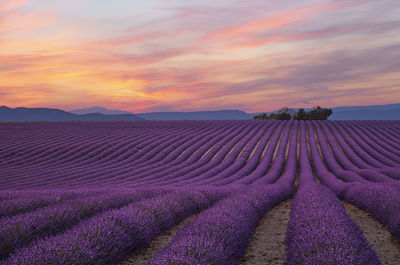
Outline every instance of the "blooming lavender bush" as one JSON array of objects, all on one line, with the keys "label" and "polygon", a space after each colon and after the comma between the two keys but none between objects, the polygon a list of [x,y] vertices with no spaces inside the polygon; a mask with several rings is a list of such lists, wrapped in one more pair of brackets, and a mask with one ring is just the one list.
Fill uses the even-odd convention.
[{"label": "blooming lavender bush", "polygon": [[134,249],[147,246],[158,234],[174,225],[188,216],[208,207],[212,204],[225,196],[226,192],[210,189],[206,190],[194,191],[176,190],[166,195],[136,203],[130,204],[118,210],[112,210],[96,216],[61,234],[40,240],[24,248],[17,249],[3,264],[101,264],[111,264],[126,258]]},{"label": "blooming lavender bush", "polygon": [[358,184],[349,189],[345,195],[345,200],[353,204],[362,209],[367,211],[383,224],[387,226],[390,232],[395,236],[400,239],[400,192],[398,188],[387,184]]},{"label": "blooming lavender bush", "polygon": [[355,223],[348,215],[335,194],[329,189],[319,184],[314,183],[301,186],[297,192],[292,202],[285,244],[287,248],[287,264],[299,265],[302,264],[339,264],[344,265],[381,264],[377,255],[371,248],[367,242],[361,231]]},{"label": "blooming lavender bush", "polygon": [[277,121],[248,120],[244,121],[170,121],[106,122],[0,123],[0,264],[114,264],[131,255],[134,250],[147,247],[155,237],[195,213],[200,214],[179,230],[171,242],[152,259],[151,264],[237,264],[244,253],[261,216],[283,200],[294,196],[286,241],[288,264],[379,264],[379,260],[366,241],[359,229],[345,212],[337,197],[343,199],[369,212],[400,239],[400,121]]},{"label": "blooming lavender bush", "polygon": [[73,199],[79,195],[75,192],[54,192],[50,193],[40,193],[35,195],[25,196],[18,196],[15,198],[6,199],[1,201],[0,208],[0,217],[5,217],[32,211],[38,208],[47,206],[52,205],[58,204],[68,199]]},{"label": "blooming lavender bush", "polygon": [[275,205],[290,196],[290,191],[283,190],[277,185],[272,185],[268,187],[252,188],[245,190],[241,190],[227,198],[221,201],[195,218],[180,229],[170,244],[155,256],[149,263],[153,265],[164,264],[215,264],[226,265],[239,264],[239,259],[244,253],[247,245],[255,228],[257,227],[259,218],[267,211]]},{"label": "blooming lavender bush", "polygon": [[132,202],[164,193],[164,190],[146,190],[138,191],[132,190],[106,194],[87,198],[85,197],[74,200],[70,200],[58,205],[45,207],[36,211],[7,218],[0,219],[0,260],[5,257],[11,252],[17,248],[25,245],[38,238],[58,233],[73,226],[81,220],[92,216],[105,210],[120,207]]}]

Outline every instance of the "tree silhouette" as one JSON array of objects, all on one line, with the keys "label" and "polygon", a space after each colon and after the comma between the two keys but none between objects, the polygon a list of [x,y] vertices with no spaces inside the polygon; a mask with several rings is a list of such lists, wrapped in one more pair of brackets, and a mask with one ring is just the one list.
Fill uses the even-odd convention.
[{"label": "tree silhouette", "polygon": [[307,114],[308,117],[306,118],[309,120],[327,120],[328,117],[332,114],[332,110],[330,109],[321,108],[320,106],[315,107],[310,111]]},{"label": "tree silhouette", "polygon": [[292,116],[290,112],[291,110],[287,107],[282,108],[276,113],[272,113],[269,115],[265,113],[263,113],[259,115],[254,116],[253,119],[268,120],[323,120],[327,120],[329,116],[333,113],[331,109],[323,108],[320,107],[320,106],[316,106],[318,107],[315,107],[311,110],[307,112],[302,108],[300,109],[296,112]]},{"label": "tree silhouette", "polygon": [[302,108],[300,109],[294,114],[293,119],[294,120],[307,120],[307,112],[303,110],[305,109]]}]

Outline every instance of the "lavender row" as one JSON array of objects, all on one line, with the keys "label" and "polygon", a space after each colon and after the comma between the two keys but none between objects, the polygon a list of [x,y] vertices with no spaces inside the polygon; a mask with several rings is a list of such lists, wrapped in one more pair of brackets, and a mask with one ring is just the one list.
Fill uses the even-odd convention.
[{"label": "lavender row", "polygon": [[285,244],[287,249],[286,253],[287,257],[286,264],[290,265],[313,264],[339,264],[346,265],[381,264],[378,257],[366,240],[362,232],[355,222],[348,215],[336,196],[330,189],[316,183],[301,186],[297,192],[291,204],[291,208],[290,217],[287,229]]},{"label": "lavender row", "polygon": [[400,192],[398,188],[388,184],[359,184],[351,187],[345,194],[344,199],[350,203],[370,213],[375,218],[383,224],[387,226],[389,231],[400,240]]},{"label": "lavender row", "polygon": [[[267,172],[273,161],[273,155],[276,147],[279,141],[280,136],[285,129],[289,125],[285,122],[280,122],[276,128],[271,134],[269,141],[263,141],[263,143],[253,156],[251,160],[255,162],[252,163],[256,163],[253,168],[253,170],[243,177],[240,178],[234,183],[246,185],[250,184]],[[238,179],[238,176],[234,177]]]},{"label": "lavender row", "polygon": [[185,176],[181,176],[175,183],[178,183],[178,185],[186,185],[196,183],[200,183],[207,184],[207,181],[224,172],[227,168],[231,167],[238,156],[245,147],[257,134],[261,129],[262,131],[265,124],[260,123],[255,126],[249,127],[245,134],[240,137],[239,138],[239,134],[226,144],[215,156],[211,158],[206,165],[201,168],[201,171],[194,175],[193,172]]},{"label": "lavender row", "polygon": [[[76,157],[76,156],[80,157],[83,155],[78,153],[80,153],[81,152],[76,152],[77,151],[75,150],[71,150],[71,151],[76,151],[74,152],[70,154],[68,154],[69,152],[63,154],[62,157],[58,156],[57,155],[57,160],[60,161],[71,156]],[[143,135],[139,135],[140,131],[138,131],[138,132],[132,135],[125,133],[127,135],[128,139],[131,139],[135,144],[138,139],[137,135],[141,137],[139,138],[143,138]],[[176,128],[172,128],[172,129],[165,131],[166,135],[173,133],[173,131],[176,131]],[[89,162],[95,158],[97,159],[97,161],[101,160],[101,158],[97,157],[92,157],[90,160],[89,158],[87,162]],[[82,150],[83,153],[87,153],[87,148],[82,149],[83,148],[79,148]],[[157,133],[154,133],[154,132],[150,135],[153,137],[157,137]],[[119,146],[114,146],[113,150],[116,151],[120,149],[116,148]],[[143,132],[146,132],[146,127],[143,128],[145,129],[142,129]],[[182,128],[177,126],[178,130],[182,130]],[[135,148],[133,148],[133,151],[139,151]],[[96,140],[97,137],[95,137],[96,142],[99,142],[97,138]],[[113,157],[114,159],[118,159],[118,157]],[[119,140],[118,138],[118,142],[121,142],[120,138]],[[187,123],[186,127],[190,126]],[[104,142],[108,143],[110,140]],[[164,137],[168,137],[166,136],[164,135]],[[52,172],[48,172],[51,173],[52,175]],[[73,162],[76,163],[76,161]],[[83,144],[85,143],[84,141]],[[129,151],[131,150],[126,150]]]},{"label": "lavender row", "polygon": [[[85,178],[89,179],[87,180],[90,181],[90,178],[86,176]],[[83,177],[79,177],[79,180],[83,179],[81,178]],[[59,179],[61,178],[56,178]]]},{"label": "lavender row", "polygon": [[398,146],[400,146],[400,141],[399,132],[396,133],[393,129],[394,129],[395,124],[393,123],[389,124],[392,126],[386,126],[376,122],[368,122],[368,127],[371,127],[377,131],[379,131],[381,135],[383,135],[386,139],[388,141],[392,144],[394,144]]},{"label": "lavender row", "polygon": [[[85,139],[81,139],[81,137],[78,137],[81,132],[79,130],[76,135],[64,135],[64,137],[60,138],[53,134],[51,134],[46,137],[40,137],[39,141],[35,141],[23,142],[23,145],[19,145],[19,149],[24,151],[22,152],[18,152],[18,156],[8,159],[8,163],[16,164],[25,163],[30,160],[41,158],[52,152],[58,151],[62,151],[70,150],[74,148],[79,147],[84,143],[88,142],[88,139],[92,138],[96,135],[96,138],[100,138],[106,137],[107,133],[100,130],[95,134],[95,132],[88,132],[85,135]],[[69,143],[67,142],[74,143],[67,146],[65,146],[65,143]],[[59,146],[63,146],[62,150],[60,150]],[[82,142],[78,142],[80,138]],[[34,144],[31,143],[34,142]]]},{"label": "lavender row", "polygon": [[[384,167],[396,167],[400,166],[398,162],[392,160],[391,158],[391,154],[384,149],[378,146],[375,142],[369,141],[369,144],[368,141],[368,137],[360,137],[360,135],[356,132],[358,131],[353,129],[346,123],[338,122],[337,124],[346,130],[350,136],[354,139],[359,146],[374,159],[382,164],[384,164]],[[398,156],[393,159],[398,160]],[[385,152],[382,155],[381,152]]]},{"label": "lavender row", "polygon": [[394,142],[390,142],[389,139],[385,139],[385,137],[376,133],[373,133],[369,127],[367,126],[361,126],[360,124],[356,123],[347,123],[346,125],[350,126],[351,127],[356,130],[358,134],[363,135],[362,139],[364,140],[369,144],[375,146],[376,150],[381,153],[389,155],[391,159],[392,159],[398,163],[400,163],[399,157],[400,155],[400,145],[395,144]]},{"label": "lavender row", "polygon": [[[83,173],[84,173],[84,177],[80,176],[79,180],[80,180],[81,183],[86,179],[93,181],[93,177],[95,173],[96,179],[100,178],[102,174],[106,174],[111,171],[109,171],[103,164],[101,167],[101,172],[97,172],[99,171],[97,169],[94,173],[92,169],[93,165],[88,163],[87,166],[80,166],[78,172],[75,172],[76,170],[67,175],[63,172],[60,173],[64,175],[68,178],[70,184],[74,183],[73,182],[75,177]],[[41,182],[45,184],[49,183],[51,179],[54,179],[54,174],[51,173],[47,174],[41,174]],[[143,152],[136,152],[133,156],[139,156],[141,155],[137,153],[142,153],[147,150],[151,150],[152,154],[156,154],[157,151],[162,150],[163,145],[159,146],[161,145],[158,146],[159,150],[155,150],[149,149],[147,148],[143,150]],[[58,181],[62,179],[66,179],[65,177],[61,177],[57,174],[56,173],[57,179]],[[118,150],[118,146],[115,145],[110,149],[114,150]],[[97,159],[101,159],[101,157],[96,156]],[[63,155],[68,157],[68,153]],[[118,169],[122,168],[120,164]],[[111,167],[115,167],[118,165],[114,165]],[[135,164],[139,163],[137,160]],[[115,171],[115,169],[112,171],[111,172]],[[76,154],[73,155],[76,156]],[[169,143],[164,143],[167,144]]]},{"label": "lavender row", "polygon": [[[162,137],[154,138],[152,139],[152,143],[142,149],[122,164],[112,165],[103,168],[102,172],[86,172],[85,167],[81,167],[81,170],[88,174],[84,177],[90,182],[94,175],[96,177],[96,181],[115,177],[126,173],[133,174],[140,170],[153,165],[163,159],[174,150],[186,143],[200,132],[206,129],[199,127],[197,128],[189,128],[183,131],[172,134],[168,134]],[[84,179],[80,178],[79,181],[82,185]]]},{"label": "lavender row", "polygon": [[[353,165],[344,155],[333,142],[332,137],[326,130],[320,128],[321,123],[313,122],[313,126],[309,126],[311,132],[315,132],[313,133],[316,134],[315,140],[313,135],[311,135],[312,139],[310,140],[313,142],[318,141],[318,145],[322,151],[322,155],[324,159],[327,166],[331,172],[341,179],[346,182],[366,182],[366,180],[377,182],[393,182],[393,179],[389,178],[378,171],[371,169],[360,169]],[[316,128],[311,128],[314,126]]]},{"label": "lavender row", "polygon": [[[168,141],[163,141],[163,139],[158,139],[155,144],[156,149],[153,148],[147,149],[148,151],[144,157],[143,155],[144,152],[139,152],[136,156],[136,158],[142,156],[141,158],[135,161],[135,164],[137,164],[144,160],[149,159],[147,158],[152,157],[158,153],[165,146],[173,142],[174,139],[182,136],[179,134],[174,136],[176,137],[171,139],[171,135],[166,136],[164,137],[168,137]],[[90,143],[85,142],[87,143],[83,143],[83,147],[81,147],[78,151],[78,153],[76,149],[73,149],[70,151],[62,154],[62,157],[67,158],[71,161],[74,157],[78,156],[78,157],[83,155],[84,154],[89,152],[90,148],[87,148],[94,144]],[[180,128],[181,133],[182,132],[186,131],[193,132],[193,128],[191,129],[187,127]],[[76,174],[73,172],[67,175],[70,180]],[[91,177],[90,176],[89,172],[85,172],[85,174],[86,178]],[[31,177],[33,177],[28,174],[24,177],[24,179],[28,179]],[[49,177],[53,177],[53,173],[51,171]],[[102,175],[103,174],[107,172],[107,171],[103,169]],[[117,150],[117,146],[114,146],[114,150]],[[95,176],[98,177],[99,173]],[[46,176],[45,174],[42,178]],[[98,139],[95,140],[98,141]],[[35,174],[34,171],[33,174]],[[30,172],[25,172],[28,173]]]},{"label": "lavender row", "polygon": [[280,202],[290,196],[290,190],[285,191],[281,189],[276,185],[272,185],[256,188],[249,188],[241,191],[221,201],[211,208],[202,213],[179,230],[171,242],[148,263],[152,265],[165,264],[209,264],[230,265],[239,264],[239,259],[244,253],[252,234],[257,226],[259,218],[267,211]]},{"label": "lavender row", "polygon": [[[289,150],[288,159],[287,157],[289,167],[292,167],[296,164],[290,165],[290,160],[296,160],[290,156],[295,156],[296,152],[297,140],[297,135],[298,123],[291,122],[287,127],[279,143],[278,149],[276,153],[275,159],[270,169],[265,174],[251,184],[260,185],[274,183],[281,176],[284,169],[285,162],[286,156],[287,151]],[[287,168],[287,170],[291,170],[291,168]]]},{"label": "lavender row", "polygon": [[263,124],[258,130],[256,134],[252,136],[252,138],[243,146],[238,145],[235,147],[236,151],[232,150],[228,157],[222,162],[230,165],[222,170],[222,171],[207,179],[196,182],[199,184],[206,185],[212,182],[215,186],[218,179],[226,179],[227,177],[232,175],[245,165],[248,158],[251,152],[257,144],[259,140],[263,137],[269,126],[267,124]]},{"label": "lavender row", "polygon": [[[208,171],[192,172],[186,176],[183,180],[179,182],[179,185],[185,185],[191,183],[202,183],[202,181],[207,181],[207,178],[214,177],[214,180],[219,181],[221,180],[223,176],[229,176],[229,173],[236,173],[234,172],[229,172],[230,170],[229,164],[228,160],[223,160],[226,154],[230,154],[229,159],[234,162],[235,154],[237,158],[240,148],[232,149],[239,146],[236,143],[237,139],[236,138],[240,139],[239,137],[235,137],[232,141],[227,144],[207,165],[206,170]],[[219,178],[215,179],[216,174],[219,174]],[[236,165],[243,164],[240,162],[236,162]],[[220,164],[222,160],[223,164]],[[266,124],[269,126],[271,124]]]},{"label": "lavender row", "polygon": [[[290,133],[297,130],[297,123],[294,124],[294,128],[292,129],[293,123],[289,122],[283,131],[278,130],[275,135],[276,143],[279,143],[278,138],[281,137],[280,144],[274,162],[273,159],[273,154],[272,150],[276,148],[275,144],[273,148],[270,152],[267,151],[265,155],[268,160],[268,164],[272,164],[272,167],[267,171],[264,164],[259,162],[261,153],[250,158],[247,164],[245,163],[245,168],[249,163],[254,165],[252,172],[239,170],[231,176],[224,175],[220,176],[218,181],[216,181],[214,185],[243,184],[248,184],[263,185],[275,182],[282,172],[281,171],[284,163],[287,144]],[[291,146],[295,153],[296,145],[296,138],[294,137],[291,141]],[[266,147],[262,145],[263,149]]]},{"label": "lavender row", "polygon": [[370,169],[371,167],[378,168],[384,168],[388,166],[378,161],[371,155],[362,148],[357,141],[352,137],[356,137],[356,135],[352,134],[350,134],[346,131],[345,131],[343,127],[336,123],[332,123],[336,128],[337,131],[341,133],[346,141],[351,147],[358,156],[367,164]]},{"label": "lavender row", "polygon": [[[57,146],[66,142],[70,142],[75,143],[74,138],[78,141],[82,140],[84,142],[96,140],[96,136],[106,135],[109,140],[116,140],[120,138],[119,132],[123,132],[125,134],[136,135],[148,131],[153,131],[152,135],[154,136],[154,129],[163,130],[166,128],[165,132],[180,129],[184,126],[188,127],[192,126],[194,122],[180,123],[182,126],[178,126],[173,122],[164,123],[134,122],[120,122],[104,123],[100,122],[96,123],[82,122],[77,123],[69,123],[61,127],[56,123],[38,123],[35,129],[30,128],[29,135],[24,136],[24,141],[17,141],[19,146],[25,153],[27,149],[32,147],[36,148],[36,144],[41,142],[45,145]],[[25,138],[32,136],[38,137],[33,141],[28,141]],[[7,130],[8,128],[13,129],[12,123],[8,125],[1,128]],[[8,139],[7,143],[18,135],[12,134],[12,138]],[[24,127],[29,126],[29,123],[23,123]],[[100,143],[103,141],[96,141],[92,143]],[[35,141],[35,145],[31,144]]]},{"label": "lavender row", "polygon": [[0,260],[6,257],[13,251],[18,248],[27,244],[35,239],[59,233],[73,226],[83,219],[94,215],[109,209],[121,207],[132,202],[155,196],[167,192],[162,189],[154,190],[123,191],[106,194],[102,194],[92,197],[66,201],[64,203],[52,206],[48,206],[29,213],[28,213],[0,219]]},{"label": "lavender row", "polygon": [[[126,175],[124,176],[122,175],[124,182],[132,182],[136,183],[145,182],[152,182],[161,184],[161,179],[171,179],[182,176],[186,173],[198,168],[207,163],[209,157],[221,147],[223,146],[235,136],[239,133],[246,129],[242,126],[233,126],[232,128],[228,128],[221,134],[214,137],[204,144],[200,146],[195,145],[198,149],[190,156],[185,160],[178,164],[172,165],[171,167],[167,167],[159,171],[156,167],[153,171],[148,172],[143,172],[133,176]],[[114,181],[114,179],[110,179],[109,181]]]},{"label": "lavender row", "polygon": [[216,182],[215,185],[224,185],[232,183],[244,184],[238,182],[242,180],[245,181],[243,177],[249,176],[255,169],[261,165],[260,160],[262,157],[264,151],[268,145],[272,140],[273,134],[280,130],[277,128],[278,123],[273,123],[265,130],[264,134],[260,140],[256,144],[253,150],[246,150],[253,153],[247,153],[247,161],[243,159],[240,163],[243,163],[243,167],[236,172],[227,177]]},{"label": "lavender row", "polygon": [[[209,177],[206,175],[196,179],[190,183],[195,183],[200,185],[207,184],[211,184],[219,186],[233,183],[235,179],[240,179],[250,173],[249,168],[246,169],[247,165],[255,169],[259,163],[255,164],[250,161],[255,159],[253,155],[250,159],[250,156],[253,150],[259,141],[263,142],[265,145],[260,146],[263,150],[265,147],[266,139],[262,139],[266,134],[269,139],[272,133],[277,124],[271,125],[265,123],[266,127],[259,131],[256,136],[249,141],[244,148],[238,145],[230,152],[229,157],[222,162],[226,164],[225,165],[222,171],[216,174],[213,174]],[[259,148],[259,152],[256,156],[261,155]],[[179,185],[185,184],[187,182],[182,182],[184,183]]]},{"label": "lavender row", "polygon": [[[204,173],[185,181],[179,184],[182,185],[196,183],[204,185],[210,182],[214,182],[215,179],[223,178],[224,176],[228,176],[233,173],[237,170],[237,164],[239,167],[241,163],[238,163],[236,160],[242,151],[250,142],[253,139],[258,135],[256,134],[262,132],[266,129],[260,125],[253,128],[249,134],[248,134],[233,145],[229,146],[228,152],[224,158],[215,166],[210,170]],[[261,135],[258,136],[261,137]]]},{"label": "lavender row", "polygon": [[33,264],[38,265],[43,264],[114,264],[128,257],[135,249],[148,246],[153,239],[162,232],[172,227],[183,219],[208,207],[225,196],[226,192],[211,190],[189,191],[177,190],[166,195],[136,203],[130,204],[118,210],[109,211],[88,220],[62,234],[40,240],[24,248],[19,249],[8,259],[3,264]]},{"label": "lavender row", "polygon": [[[102,185],[106,185],[111,184],[116,181],[126,181],[126,179],[130,176],[134,175],[135,171],[140,170],[135,164],[133,164],[127,163],[126,166],[121,167],[117,165],[115,169],[110,171],[108,177],[107,175],[102,177],[101,176],[103,174],[99,174],[100,176],[97,176],[95,181],[93,181],[93,178],[89,176],[84,175],[86,176],[84,178],[80,178],[76,180],[77,185],[83,185],[81,186],[88,185],[85,183],[101,183]],[[153,176],[155,175],[150,172],[148,173],[144,170],[143,174]],[[157,144],[159,145],[155,151],[161,150],[163,149],[159,149],[161,145]],[[168,163],[166,169],[167,170],[169,170]],[[162,172],[157,172],[156,170],[157,174],[162,174]],[[141,152],[145,152],[145,150],[141,150]],[[150,167],[152,166],[147,166]],[[140,172],[139,175],[141,174]]]},{"label": "lavender row", "polygon": [[5,200],[1,201],[0,208],[0,217],[5,217],[23,213],[31,211],[41,207],[44,207],[50,205],[54,205],[62,202],[69,199],[72,199],[78,196],[78,193],[74,192],[64,192],[56,193],[51,194],[47,193],[40,193],[35,196],[19,196]]},{"label": "lavender row", "polygon": [[178,144],[177,148],[168,151],[164,157],[160,157],[153,161],[155,162],[142,167],[136,167],[129,170],[126,169],[122,171],[120,167],[112,173],[113,177],[105,179],[102,183],[107,184],[123,180],[127,180],[131,178],[137,179],[141,177],[154,176],[154,173],[159,174],[169,170],[173,167],[184,165],[192,154],[197,151],[200,155],[199,149],[203,146],[210,146],[214,141],[214,143],[221,139],[224,131],[230,132],[234,127],[233,125],[221,128],[209,129],[202,133],[197,133],[188,137],[190,138],[181,144]]},{"label": "lavender row", "polygon": [[226,156],[239,141],[250,134],[254,127],[247,126],[243,128],[239,131],[234,134],[230,134],[226,141],[222,141],[218,143],[206,154],[199,160],[189,166],[166,175],[162,176],[162,180],[158,177],[152,176],[138,180],[137,183],[142,184],[149,185],[153,184],[160,185],[165,185],[173,183],[175,184],[178,182],[183,184],[186,181],[191,181],[195,177],[205,177],[204,174],[206,174],[210,176],[220,171],[221,166],[217,167],[223,161]]},{"label": "lavender row", "polygon": [[148,264],[214,264],[227,265],[238,264],[240,258],[244,253],[252,234],[257,226],[259,218],[263,216],[266,212],[280,202],[290,197],[293,191],[293,186],[296,174],[296,145],[291,144],[288,157],[287,165],[288,169],[283,173],[275,184],[265,185],[253,184],[241,190],[213,206],[188,223],[181,229],[177,233],[170,244],[169,244],[152,259]]},{"label": "lavender row", "polygon": [[32,200],[33,202],[36,200],[44,200],[49,199],[55,197],[60,197],[60,201],[66,196],[74,196],[72,197],[95,195],[97,194],[110,192],[110,189],[106,188],[97,188],[93,189],[83,188],[78,189],[44,189],[22,190],[4,190],[0,191],[0,202],[13,201],[28,199]]},{"label": "lavender row", "polygon": [[[300,171],[298,183],[299,188],[291,204],[291,211],[285,240],[287,260],[285,264],[297,264],[295,265],[307,264],[381,264],[377,255],[370,247],[358,226],[354,222],[348,215],[335,194],[328,188],[318,184],[314,178],[308,153],[308,138],[311,150],[315,143],[314,134],[311,130],[306,130],[305,122],[300,122]],[[315,161],[316,150],[314,148],[313,157],[313,161],[317,163],[318,169],[315,170],[320,173],[330,174],[322,170],[321,160]]]},{"label": "lavender row", "polygon": [[330,188],[341,198],[372,214],[375,218],[388,227],[390,232],[397,237],[400,238],[400,192],[398,183],[393,181],[388,183],[355,182],[351,183],[342,183],[336,179],[334,175],[328,172],[324,166],[321,159],[318,154],[315,139],[313,136],[312,130],[309,126],[311,133],[310,139],[311,155],[319,178],[324,184]]},{"label": "lavender row", "polygon": [[[327,143],[321,139],[319,140],[321,146],[324,145],[329,144],[333,153],[334,153],[336,159],[344,171],[345,169],[349,173],[345,173],[341,170],[334,169],[337,176],[347,181],[351,179],[348,178],[359,178],[357,177],[345,176],[344,174],[348,174],[353,175],[357,174],[365,179],[369,181],[376,182],[388,182],[392,181],[389,177],[381,173],[378,169],[368,168],[363,168],[358,161],[362,160],[354,154],[351,153],[350,150],[342,151],[342,147],[340,144],[336,144],[336,140],[333,135],[326,123],[322,122],[318,123],[322,128],[322,131],[316,130],[319,135],[323,133],[326,135]],[[363,182],[363,179],[358,181]],[[353,172],[352,174],[348,171]]]},{"label": "lavender row", "polygon": [[[327,142],[321,137],[321,132],[317,129],[316,131],[313,127],[309,121],[307,124],[309,135],[310,147],[311,155],[313,159],[313,164],[321,181],[329,186],[334,189],[336,193],[340,194],[346,189],[347,185],[343,185],[340,181],[337,180],[335,174],[340,177],[346,181],[350,181],[365,182],[359,179],[360,175],[370,181],[377,182],[387,182],[399,187],[400,183],[397,182],[393,179],[379,172],[372,169],[353,169],[352,172],[345,172],[338,166],[334,166],[335,162],[332,160],[328,160],[329,156],[326,149]],[[321,156],[319,153],[318,146],[322,149],[324,155],[326,156]],[[316,133],[320,140],[318,145],[315,135]],[[328,165],[328,169],[322,159],[324,158]],[[331,171],[328,171],[330,166]],[[350,158],[355,159],[354,156]]]},{"label": "lavender row", "polygon": [[[367,137],[362,138],[358,135],[352,131],[350,131],[349,134],[351,136],[350,139],[354,138],[359,146],[355,147],[363,158],[368,164],[372,165],[376,168],[378,168],[378,171],[391,177],[395,179],[400,179],[400,165],[397,161],[400,159],[397,155],[395,161],[388,159],[394,156],[388,156],[386,149],[381,148],[377,147],[375,143],[371,145],[366,144]],[[337,123],[343,127],[347,127],[347,124]]]},{"label": "lavender row", "polygon": [[[237,148],[231,152],[230,150],[233,146],[238,145],[237,142],[241,139],[238,134],[230,143],[233,143],[225,146],[223,151],[222,149],[215,158],[211,157],[211,152],[208,152],[206,157],[202,158],[200,161],[192,160],[193,163],[182,164],[183,168],[178,165],[176,168],[170,168],[167,172],[172,172],[169,174],[159,172],[155,175],[147,177],[141,178],[138,183],[145,184],[153,184],[160,185],[180,182],[179,185],[189,184],[195,181],[202,184],[208,184],[208,177],[214,176],[215,179],[217,174],[225,174],[228,172],[234,172],[238,166],[238,162],[233,165],[229,164],[230,160],[235,159],[235,155],[244,147]],[[223,154],[230,154],[229,158],[223,159]],[[240,146],[244,146],[247,140],[243,139]],[[140,176],[136,176],[132,179],[131,177],[125,180],[130,181]],[[221,161],[224,160],[223,165],[218,165],[219,161]],[[185,172],[190,172],[190,175],[185,175]],[[162,181],[160,182],[158,176],[162,177]],[[189,171],[191,167],[196,171]],[[268,123],[263,126],[270,126]],[[212,148],[215,150],[220,150],[217,148]],[[208,157],[208,161],[205,159]],[[155,179],[150,181],[149,179]],[[177,176],[177,178],[172,176]]]},{"label": "lavender row", "polygon": [[[25,189],[39,187],[90,187],[114,185],[124,186],[205,184],[209,185],[250,184],[255,181],[259,183],[273,182],[282,173],[286,141],[289,128],[295,126],[298,122],[231,121],[227,122],[160,122],[114,123],[117,127],[112,130],[102,123],[81,123],[81,129],[73,123],[68,127],[57,124],[41,124],[48,130],[40,130],[40,125],[33,131],[36,136],[31,139],[40,142],[40,149],[31,148],[29,152],[19,158],[15,156],[8,157],[6,150],[0,173],[3,177],[0,181],[1,189]],[[332,174],[343,182],[366,181],[396,183],[400,178],[400,171],[396,164],[399,159],[395,140],[389,141],[389,136],[398,136],[395,130],[389,131],[397,123],[381,122],[331,122],[314,122],[310,127],[316,140],[317,153],[321,152],[322,169],[318,169],[326,179],[332,178]],[[18,126],[10,125],[2,126],[10,143],[10,152],[21,152],[28,143],[16,140],[21,136],[13,138],[11,132],[16,131]],[[59,137],[54,144],[46,138],[61,132],[66,134],[65,141],[70,142],[73,148],[66,152],[68,145]],[[14,159],[27,162],[20,165],[8,165]],[[383,130],[373,135],[373,128]],[[7,148],[7,141],[0,142]],[[231,135],[236,128],[237,135]],[[146,146],[136,147],[144,142]],[[110,138],[105,137],[111,132]],[[99,129],[98,136],[95,129]],[[31,164],[38,161],[37,165]]]}]

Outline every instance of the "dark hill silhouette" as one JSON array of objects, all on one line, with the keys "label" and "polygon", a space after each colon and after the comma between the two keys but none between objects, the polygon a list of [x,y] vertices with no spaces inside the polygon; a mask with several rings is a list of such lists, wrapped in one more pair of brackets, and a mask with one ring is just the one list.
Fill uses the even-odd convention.
[{"label": "dark hill silhouette", "polygon": [[396,103],[394,104],[378,105],[356,106],[349,106],[339,107],[333,108],[333,114],[329,118],[329,120],[400,120],[400,103]]},{"label": "dark hill silhouette", "polygon": [[[140,120],[144,119],[149,120],[247,120],[251,119],[256,115],[261,113],[248,113],[238,110],[201,111],[195,112],[159,112],[135,114],[125,113],[125,111],[115,110],[109,110],[102,107],[98,107],[76,110],[81,113],[80,115],[57,109],[41,108],[16,108],[14,109],[4,106],[0,108],[0,121],[31,121],[35,120],[48,121],[72,121],[95,120],[99,121],[122,120]],[[395,104],[366,106],[349,106],[332,108],[333,114],[327,119],[332,120],[400,120],[400,103]],[[122,113],[117,115],[104,115],[108,113]],[[296,111],[299,110],[295,108],[292,110]],[[308,111],[311,109],[304,109]],[[92,113],[94,111],[99,113]],[[272,112],[266,112],[269,114]]]},{"label": "dark hill silhouette", "polygon": [[[135,114],[139,117],[141,117],[147,120],[247,120],[253,117],[245,112],[238,110],[219,110],[217,111],[208,111],[186,112],[159,112],[145,113]],[[101,114],[127,114],[131,112],[116,110],[110,110],[103,107],[93,107],[91,108],[87,108],[70,111],[69,112],[76,114],[103,113]]]},{"label": "dark hill silhouette", "polygon": [[115,115],[130,114],[134,114],[131,112],[119,110],[110,110],[103,107],[99,107],[97,106],[95,107],[78,109],[70,111],[67,111],[74,114],[84,115],[82,114],[97,113],[98,113],[106,115]]},{"label": "dark hill silhouette", "polygon": [[367,109],[362,109],[343,111],[335,111],[334,109],[333,113],[329,119],[330,120],[399,120],[400,118],[400,108],[398,109],[387,110]]},{"label": "dark hill silhouette", "polygon": [[243,111],[237,110],[219,110],[217,111],[209,111],[187,112],[161,112],[145,113],[135,114],[138,116],[147,120],[248,120],[252,118],[252,116]]},{"label": "dark hill silhouette", "polygon": [[106,115],[98,113],[93,113],[81,115],[70,113],[59,109],[41,108],[25,108],[21,107],[13,109],[5,106],[1,106],[0,109],[0,121],[104,121],[127,120],[131,121],[134,120],[142,120],[144,119],[132,114],[110,115]]},{"label": "dark hill silhouette", "polygon": [[400,103],[394,103],[396,104],[377,105],[356,106],[350,106],[336,107],[332,109],[337,112],[342,111],[347,111],[366,110],[384,110],[382,111],[389,110],[393,110],[400,109]]}]

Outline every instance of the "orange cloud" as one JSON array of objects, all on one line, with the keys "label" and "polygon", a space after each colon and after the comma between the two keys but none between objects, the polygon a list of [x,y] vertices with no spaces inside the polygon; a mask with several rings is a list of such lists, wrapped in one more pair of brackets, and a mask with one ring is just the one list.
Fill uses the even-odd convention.
[{"label": "orange cloud", "polygon": [[[328,105],[330,96],[338,97],[333,102],[339,102],[352,93],[360,93],[359,86],[376,95],[372,89],[381,86],[388,96],[381,96],[380,100],[396,98],[396,75],[400,70],[397,63],[388,64],[391,58],[398,58],[395,48],[389,50],[385,47],[396,40],[387,39],[384,31],[393,28],[394,24],[372,33],[361,30],[374,23],[369,19],[356,23],[350,27],[346,23],[323,21],[321,28],[315,30],[314,24],[324,17],[318,14],[359,5],[366,1],[354,1],[338,4],[332,1],[323,4],[297,8],[267,17],[253,14],[257,9],[243,15],[248,22],[241,25],[234,24],[225,28],[215,22],[215,12],[210,15],[202,9],[164,16],[141,24],[121,24],[122,19],[77,18],[55,12],[18,8],[29,1],[0,1],[1,20],[0,57],[0,101],[11,106],[49,106],[69,109],[97,105],[134,111],[171,109],[184,110],[230,108],[242,108],[251,111],[264,111],[304,101],[303,97]],[[352,45],[336,41],[335,37],[346,37]],[[295,41],[308,39],[304,48]],[[323,42],[326,36],[332,37],[333,42]],[[381,50],[369,52],[375,46],[382,46]],[[338,58],[351,57],[338,63]],[[365,61],[373,54],[381,55]],[[357,100],[352,96],[347,103]],[[359,48],[367,53],[358,53]],[[367,43],[372,38],[377,41]],[[372,68],[364,66],[373,64]]]}]

